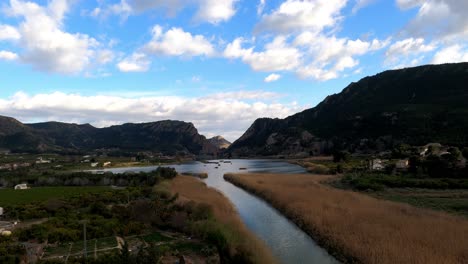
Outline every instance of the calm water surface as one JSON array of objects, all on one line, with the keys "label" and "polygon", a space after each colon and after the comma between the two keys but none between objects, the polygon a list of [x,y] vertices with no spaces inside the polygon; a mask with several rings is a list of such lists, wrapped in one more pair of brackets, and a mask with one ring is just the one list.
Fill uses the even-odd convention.
[{"label": "calm water surface", "polygon": [[[227,182],[223,178],[223,174],[231,172],[284,173],[306,173],[302,167],[282,161],[264,160],[225,160],[233,163],[225,163],[215,160],[219,164],[206,164],[198,162],[192,162],[184,164],[170,166],[175,168],[179,172],[208,172],[208,178],[204,180],[208,185],[221,191],[235,206],[246,226],[261,239],[265,242],[275,256],[279,259],[281,263],[325,263],[339,263],[323,249],[316,244],[310,237],[275,209],[262,200]],[[135,167],[133,168],[119,168],[106,170],[116,173],[122,173],[128,171],[150,171],[155,169],[155,167]],[[239,170],[239,168],[245,168],[248,170]]]}]

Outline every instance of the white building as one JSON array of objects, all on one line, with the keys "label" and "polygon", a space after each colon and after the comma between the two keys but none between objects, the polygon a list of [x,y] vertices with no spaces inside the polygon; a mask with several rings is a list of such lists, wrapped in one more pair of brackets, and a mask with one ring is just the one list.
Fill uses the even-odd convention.
[{"label": "white building", "polygon": [[40,156],[36,162],[36,164],[46,164],[51,163],[51,160],[45,160],[41,157]]},{"label": "white building", "polygon": [[30,188],[26,185],[28,184],[22,183],[24,184],[19,184],[14,187],[15,190],[25,190]]},{"label": "white building", "polygon": [[399,169],[407,169],[409,165],[409,160],[405,159],[407,160],[398,160],[395,165],[396,165],[396,168]]},{"label": "white building", "polygon": [[111,165],[111,162],[105,162],[104,164],[103,162],[103,167],[106,167]]},{"label": "white building", "polygon": [[2,216],[4,212],[4,211],[3,207],[0,207],[0,216]]},{"label": "white building", "polygon": [[383,170],[385,167],[381,159],[374,159],[369,161],[369,166],[370,170],[374,170],[379,171]]},{"label": "white building", "polygon": [[91,165],[90,163],[91,167],[96,167],[100,164],[97,162],[95,163],[91,163]]}]

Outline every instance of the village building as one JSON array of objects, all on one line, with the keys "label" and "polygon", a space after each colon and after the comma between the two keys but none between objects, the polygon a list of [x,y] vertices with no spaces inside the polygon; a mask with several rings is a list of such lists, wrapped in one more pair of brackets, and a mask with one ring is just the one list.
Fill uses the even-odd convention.
[{"label": "village building", "polygon": [[107,162],[103,163],[103,166],[106,167],[111,165],[111,162]]},{"label": "village building", "polygon": [[39,157],[36,162],[36,164],[47,164],[51,163],[51,160],[46,160],[41,157]]},{"label": "village building", "polygon": [[371,159],[373,160],[369,160],[369,169],[371,170],[380,171],[384,169],[385,167],[382,160],[380,159]]},{"label": "village building", "polygon": [[403,159],[405,160],[398,160],[395,165],[396,169],[398,169],[403,170],[408,168],[409,166],[409,160],[407,159]]},{"label": "village building", "polygon": [[97,162],[93,163],[91,163],[90,166],[92,167],[96,167],[100,164]]}]

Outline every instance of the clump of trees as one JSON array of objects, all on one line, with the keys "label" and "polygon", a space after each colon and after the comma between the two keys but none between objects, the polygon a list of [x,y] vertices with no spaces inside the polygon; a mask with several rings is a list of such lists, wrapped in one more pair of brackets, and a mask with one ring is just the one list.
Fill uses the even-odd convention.
[{"label": "clump of trees", "polygon": [[32,186],[107,186],[152,186],[159,183],[162,179],[172,179],[178,174],[174,168],[164,167],[159,167],[155,170],[150,172],[146,172],[132,173],[134,172],[116,174],[109,172],[102,174],[103,175],[90,172],[82,172],[60,173],[49,171],[43,172],[39,174],[32,173],[2,172],[0,179],[0,186],[5,187],[13,187],[17,184],[23,183],[27,183]]}]

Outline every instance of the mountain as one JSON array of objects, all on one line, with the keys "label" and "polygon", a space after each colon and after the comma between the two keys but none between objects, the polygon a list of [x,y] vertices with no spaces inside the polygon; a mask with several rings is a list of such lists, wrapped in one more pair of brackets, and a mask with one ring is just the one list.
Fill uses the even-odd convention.
[{"label": "mountain", "polygon": [[468,146],[468,63],[457,64],[431,65],[388,71],[369,77],[364,78],[347,86],[341,93],[329,96],[315,107],[283,119],[273,119],[263,118],[256,120],[244,135],[233,143],[228,150],[232,154],[240,156],[271,155],[314,155],[328,153],[336,149],[345,149],[365,152],[386,150],[402,143],[413,145],[421,145],[431,142],[457,146]]},{"label": "mountain", "polygon": [[211,144],[215,146],[219,149],[227,149],[231,144],[232,143],[228,141],[221,136],[216,136],[209,139],[208,140]]},{"label": "mountain", "polygon": [[0,117],[0,148],[6,148],[13,151],[36,152],[86,152],[101,149],[105,149],[114,151],[129,152],[147,151],[160,152],[169,155],[173,155],[180,152],[198,155],[217,153],[217,148],[210,143],[204,136],[200,135],[192,123],[168,120],[148,123],[133,124],[131,123],[103,128],[96,128],[88,124],[81,125],[56,122],[50,122],[31,124],[24,124],[12,118],[6,117]]}]

